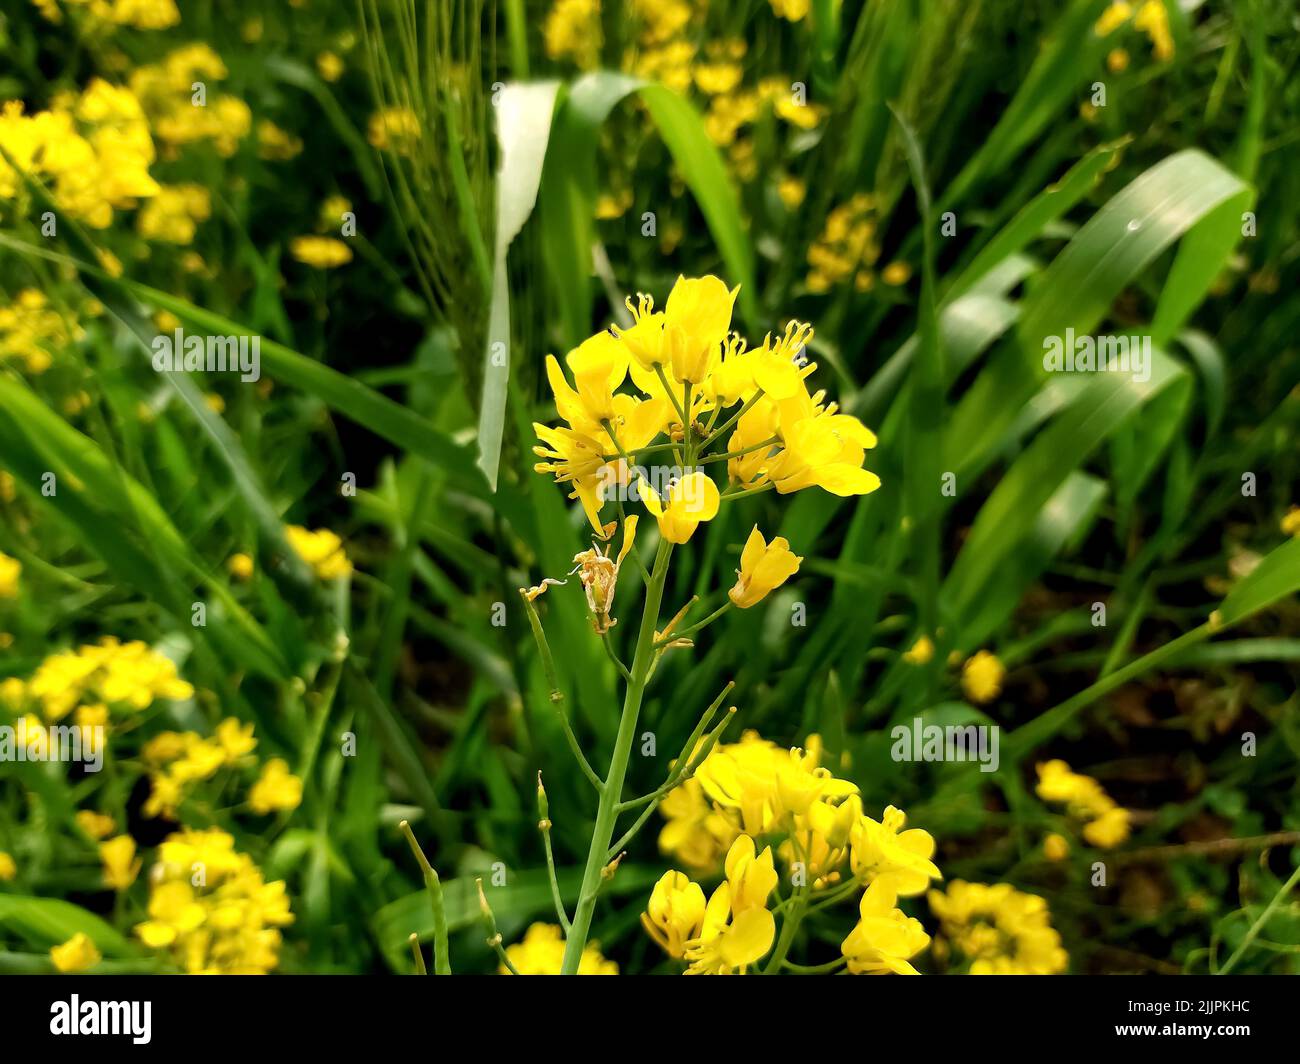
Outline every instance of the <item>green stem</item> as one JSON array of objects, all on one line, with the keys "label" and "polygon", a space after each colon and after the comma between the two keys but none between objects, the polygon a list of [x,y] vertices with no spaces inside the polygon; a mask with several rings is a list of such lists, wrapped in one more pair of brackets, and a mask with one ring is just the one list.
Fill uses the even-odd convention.
[{"label": "green stem", "polygon": [[608,772],[603,785],[590,847],[571,930],[567,938],[561,974],[576,974],[588,937],[592,916],[619,810],[621,796],[649,670],[654,653],[654,636],[673,546],[668,540],[661,538],[649,583],[631,671],[632,678],[627,687],[622,713]]},{"label": "green stem", "polygon": [[439,877],[425,856],[408,822],[403,820],[399,825],[422,871],[432,910],[433,929],[434,973],[438,975],[451,975],[449,956],[448,932],[443,894]]},{"label": "green stem", "polygon": [[714,440],[721,436],[735,424],[744,414],[748,412],[763,395],[764,391],[760,388],[746,401],[742,405],[739,410],[719,427],[711,432],[703,441],[699,447],[702,454]]},{"label": "green stem", "polygon": [[794,940],[795,934],[802,920],[807,903],[808,892],[807,887],[800,887],[792,900],[790,911],[783,918],[781,932],[776,948],[767,966],[764,970],[764,974],[775,974],[784,962]]},{"label": "green stem", "polygon": [[723,605],[702,620],[678,632],[669,633],[656,643],[657,648],[665,646],[678,639],[683,638],[705,627],[722,615],[733,605],[729,597]]},{"label": "green stem", "polygon": [[1300,864],[1275,895],[1259,917],[1250,928],[1240,944],[1217,974],[1226,975],[1230,973],[1244,953],[1251,945],[1276,910],[1300,880]]}]

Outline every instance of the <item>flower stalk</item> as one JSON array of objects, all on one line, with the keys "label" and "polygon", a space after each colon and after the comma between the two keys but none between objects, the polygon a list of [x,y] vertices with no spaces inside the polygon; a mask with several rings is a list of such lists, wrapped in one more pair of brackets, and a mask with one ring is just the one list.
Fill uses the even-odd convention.
[{"label": "flower stalk", "polygon": [[595,904],[621,804],[622,791],[654,650],[654,636],[673,547],[667,539],[661,538],[647,588],[646,599],[618,730],[608,772],[600,790],[599,806],[576,909],[566,943],[561,974],[576,974],[585,948]]}]

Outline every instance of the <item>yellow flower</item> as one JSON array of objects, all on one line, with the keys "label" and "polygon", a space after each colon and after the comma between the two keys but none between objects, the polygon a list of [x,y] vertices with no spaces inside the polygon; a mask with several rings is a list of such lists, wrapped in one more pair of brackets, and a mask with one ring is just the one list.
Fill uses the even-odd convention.
[{"label": "yellow flower", "polygon": [[808,15],[811,5],[810,0],[770,0],[773,12],[779,17],[791,22],[798,22],[802,20]]},{"label": "yellow flower", "polygon": [[1133,11],[1132,5],[1126,0],[1115,0],[1101,15],[1095,25],[1094,29],[1097,35],[1103,37],[1112,33],[1132,17]]},{"label": "yellow flower", "polygon": [[257,126],[257,142],[259,158],[269,161],[287,161],[297,156],[302,151],[303,143],[300,138],[284,130],[268,119],[262,119]]},{"label": "yellow flower", "polygon": [[336,54],[327,50],[318,54],[315,61],[317,70],[323,80],[333,83],[339,79],[344,71],[344,64],[341,58]]},{"label": "yellow flower", "polygon": [[[555,925],[534,923],[527,929],[523,941],[506,947],[506,955],[520,975],[559,975],[561,968],[565,946],[560,927]],[[597,943],[589,941],[583,950],[578,969],[578,975],[618,975],[618,964],[604,958]],[[500,974],[509,974],[509,970],[503,964],[499,970]]]},{"label": "yellow flower", "polygon": [[775,921],[772,913],[762,907],[752,907],[733,914],[731,906],[731,884],[724,881],[714,892],[707,905],[699,936],[687,942],[684,956],[689,962],[686,975],[718,975],[745,974],[748,968],[768,953],[775,937]]},{"label": "yellow flower", "polygon": [[261,814],[296,809],[301,802],[303,786],[302,781],[289,772],[287,762],[276,757],[265,764],[260,776],[249,791],[248,802],[253,812]]},{"label": "yellow flower", "polygon": [[1051,926],[1047,905],[1043,898],[1018,892],[1008,884],[985,885],[954,880],[945,892],[931,891],[928,896],[930,908],[941,921],[943,933],[959,951],[971,960],[970,975],[1011,974],[1052,975],[1065,971],[1069,961],[1058,934]]},{"label": "yellow flower", "polygon": [[1001,691],[1005,668],[998,658],[987,651],[981,650],[966,661],[963,667],[961,680],[963,691],[971,701],[981,704],[987,703],[997,698]]},{"label": "yellow flower", "polygon": [[677,277],[663,312],[653,312],[653,298],[640,293],[636,307],[628,298],[628,306],[635,318],[633,327],[618,330],[621,339],[641,366],[648,369],[658,366],[671,367],[673,376],[679,381],[701,384],[721,356],[721,348],[730,327],[733,306],[739,287],[729,290],[718,277],[710,275],[702,278]]},{"label": "yellow flower", "polygon": [[901,261],[890,262],[881,272],[880,277],[885,284],[892,286],[900,286],[906,284],[911,277],[912,271],[910,265]]},{"label": "yellow flower", "polygon": [[352,249],[342,240],[332,237],[313,235],[304,235],[293,238],[290,242],[290,252],[295,259],[309,266],[320,269],[332,269],[350,262],[353,257]]},{"label": "yellow flower", "polygon": [[80,829],[92,839],[99,840],[107,837],[114,829],[115,824],[112,817],[90,810],[79,810],[75,815],[74,819]]},{"label": "yellow flower", "polygon": [[11,599],[17,597],[22,566],[18,560],[0,552],[0,599]]},{"label": "yellow flower", "polygon": [[786,176],[779,181],[778,188],[778,194],[787,209],[793,210],[802,204],[806,196],[806,183],[803,179],[791,176]]},{"label": "yellow flower", "polygon": [[739,914],[753,908],[765,906],[768,897],[775,888],[778,880],[771,847],[765,848],[761,854],[757,854],[753,839],[746,834],[737,838],[728,851],[724,867],[730,888],[730,903],[733,913]]},{"label": "yellow flower", "polygon": [[322,580],[331,580],[351,575],[352,565],[346,554],[341,539],[333,532],[327,529],[312,531],[300,526],[287,526],[285,530],[288,541],[293,550],[311,567],[317,577]]},{"label": "yellow flower", "polygon": [[570,59],[581,69],[592,69],[598,65],[603,41],[601,22],[601,6],[599,0],[556,0],[546,18],[543,28],[543,38],[547,56],[554,60]]},{"label": "yellow flower", "polygon": [[159,848],[159,862],[150,873],[149,919],[136,926],[136,934],[149,948],[169,950],[174,961],[190,974],[265,974],[278,966],[281,933],[278,929],[294,921],[283,881],[267,883],[251,858],[234,850],[234,838],[218,829],[203,831],[187,830],[168,836]]},{"label": "yellow flower", "polygon": [[64,973],[73,973],[87,970],[99,962],[103,957],[92,940],[83,932],[77,932],[67,941],[50,949],[50,957],[57,971]]},{"label": "yellow flower", "polygon": [[1113,848],[1120,845],[1128,839],[1130,831],[1130,812],[1118,805],[1104,811],[1096,818],[1085,825],[1082,832],[1085,839],[1094,846],[1105,849]]},{"label": "yellow flower", "polygon": [[210,195],[208,189],[198,184],[183,184],[171,186],[160,186],[158,193],[143,206],[137,218],[137,230],[146,239],[184,245],[192,242],[199,222],[207,220],[210,215]]},{"label": "yellow flower", "polygon": [[885,879],[877,879],[866,888],[860,901],[858,922],[842,943],[841,950],[848,962],[848,970],[854,974],[920,974],[908,961],[929,944],[930,938],[919,921],[906,915],[896,907],[897,893],[891,882]]},{"label": "yellow flower", "polygon": [[141,866],[141,861],[136,858],[136,844],[132,836],[124,834],[99,843],[99,851],[104,870],[104,884],[117,892],[125,890],[135,881]]},{"label": "yellow flower", "polygon": [[738,828],[729,817],[709,803],[698,780],[690,777],[666,795],[659,808],[667,820],[658,840],[660,850],[675,857],[692,868],[706,873],[717,868],[721,859],[738,834]]},{"label": "yellow flower", "polygon": [[413,111],[404,107],[394,107],[379,110],[370,117],[367,133],[368,142],[377,149],[390,151],[400,155],[409,155],[420,136],[419,121]]},{"label": "yellow flower", "polygon": [[53,724],[65,717],[81,704],[105,704],[136,711],[147,708],[157,699],[179,700],[193,697],[193,687],[178,677],[175,664],[140,641],[121,643],[116,638],[106,637],[98,644],[82,646],[77,651],[50,655],[40,665],[30,681],[29,693],[40,702],[46,719]]},{"label": "yellow flower", "polygon": [[1064,760],[1056,759],[1037,765],[1039,781],[1036,789],[1038,796],[1046,801],[1065,804],[1070,814],[1089,821],[1083,829],[1084,840],[1100,848],[1114,848],[1128,839],[1130,828],[1130,814],[1111,799],[1095,779],[1073,772]]},{"label": "yellow flower", "polygon": [[669,870],[660,878],[652,892],[646,911],[641,916],[642,925],[653,940],[672,958],[679,959],[683,957],[687,942],[698,934],[705,915],[706,904],[703,890],[682,872]]},{"label": "yellow flower", "polygon": [[1153,54],[1157,60],[1166,61],[1172,58],[1175,50],[1169,22],[1168,10],[1163,0],[1144,0],[1133,21],[1134,28],[1146,33],[1152,45]]},{"label": "yellow flower", "polygon": [[924,892],[932,879],[943,878],[932,860],[935,850],[935,841],[929,833],[919,829],[904,830],[907,815],[892,805],[885,809],[880,822],[864,815],[856,822],[850,832],[851,866],[856,875],[873,879],[888,878],[899,896],[912,896]]},{"label": "yellow flower", "polygon": [[1070,849],[1069,844],[1065,837],[1057,833],[1050,833],[1043,839],[1043,847],[1044,855],[1049,861],[1058,862],[1063,860],[1068,856]]},{"label": "yellow flower", "polygon": [[796,573],[803,559],[790,551],[788,541],[783,537],[775,537],[769,545],[755,525],[743,549],[737,583],[728,593],[733,604],[743,609],[754,605]]},{"label": "yellow flower", "polygon": [[254,737],[254,727],[252,723],[244,724],[234,717],[225,719],[219,723],[215,731],[215,737],[223,752],[226,764],[233,764],[255,749],[257,741]]},{"label": "yellow flower", "polygon": [[252,577],[254,570],[254,564],[252,559],[247,553],[235,553],[227,560],[227,569],[233,578],[240,581],[247,581]]},{"label": "yellow flower", "polygon": [[1120,48],[1115,48],[1110,51],[1106,58],[1107,67],[1113,73],[1122,73],[1129,65],[1130,58],[1127,50]]},{"label": "yellow flower", "polygon": [[11,855],[4,851],[0,851],[0,882],[12,881],[16,878],[17,868],[16,863]]},{"label": "yellow flower", "polygon": [[1283,534],[1300,538],[1300,507],[1296,506],[1292,506],[1281,520],[1280,529]]},{"label": "yellow flower", "polygon": [[911,664],[920,665],[926,664],[933,659],[935,648],[933,642],[928,636],[923,635],[918,638],[910,649],[903,654],[903,659]]},{"label": "yellow flower", "polygon": [[666,500],[661,500],[645,480],[639,482],[641,497],[648,510],[656,517],[661,534],[670,542],[679,545],[688,542],[700,523],[711,520],[719,511],[720,495],[714,482],[704,472],[696,470],[669,485]]}]

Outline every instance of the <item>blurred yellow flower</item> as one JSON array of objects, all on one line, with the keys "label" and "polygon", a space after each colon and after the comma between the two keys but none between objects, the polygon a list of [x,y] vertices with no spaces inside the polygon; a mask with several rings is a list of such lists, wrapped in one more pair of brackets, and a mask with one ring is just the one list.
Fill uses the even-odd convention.
[{"label": "blurred yellow flower", "polygon": [[99,853],[103,865],[105,885],[116,891],[126,890],[135,880],[141,867],[141,861],[136,858],[136,844],[132,836],[124,834],[99,843]]},{"label": "blurred yellow flower", "polygon": [[336,53],[327,50],[321,52],[316,56],[315,65],[320,76],[327,82],[335,82],[341,77],[345,69],[343,61]]},{"label": "blurred yellow flower", "polygon": [[592,69],[598,65],[603,41],[600,0],[555,0],[543,24],[543,38],[547,57],[556,60],[570,59],[580,70]]},{"label": "blurred yellow flower", "polygon": [[372,115],[369,121],[367,133],[368,142],[377,149],[391,151],[397,154],[409,155],[415,142],[419,139],[420,131],[418,119],[410,109],[402,107],[380,109]]},{"label": "blurred yellow flower", "polygon": [[80,829],[92,839],[99,840],[107,837],[114,829],[115,824],[112,817],[90,810],[79,810],[75,815],[74,819]]},{"label": "blurred yellow flower", "polygon": [[258,122],[256,131],[259,158],[269,161],[286,161],[295,157],[302,151],[303,143],[300,138],[283,129],[268,119],[263,119]]},{"label": "blurred yellow flower", "polygon": [[312,531],[300,526],[288,526],[285,531],[290,546],[312,569],[320,580],[331,580],[351,575],[352,565],[344,549],[342,541],[335,533],[327,529]]},{"label": "blurred yellow flower", "polygon": [[354,256],[351,249],[344,241],[331,237],[312,235],[304,235],[293,238],[290,243],[290,252],[295,259],[309,266],[320,269],[332,269],[350,262]]},{"label": "blurred yellow flower", "polygon": [[956,949],[971,961],[970,975],[1058,974],[1065,972],[1069,957],[1061,946],[1060,935],[1050,926],[1050,914],[1043,898],[1018,892],[1008,884],[987,885],[954,880],[945,892],[931,891],[927,897],[931,910],[940,919],[943,933]]},{"label": "blurred yellow flower", "polygon": [[17,868],[16,863],[11,855],[5,851],[0,851],[0,882],[5,882],[15,880],[17,873]]},{"label": "blurred yellow flower", "polygon": [[177,964],[189,974],[265,974],[278,966],[282,927],[294,921],[283,881],[267,883],[249,856],[235,851],[233,837],[219,830],[186,830],[168,836],[159,848],[158,862],[150,873],[149,919],[136,926],[136,933],[147,947],[168,950]]},{"label": "blurred yellow flower", "polygon": [[1044,855],[1049,861],[1058,862],[1065,859],[1070,851],[1070,846],[1065,837],[1057,833],[1050,833],[1043,839],[1043,847]]},{"label": "blurred yellow flower", "polygon": [[211,211],[208,188],[195,184],[160,186],[157,194],[144,205],[137,216],[137,228],[141,236],[147,239],[183,245],[193,241],[198,223],[208,219]]},{"label": "blurred yellow flower", "polygon": [[1039,779],[1036,790],[1039,797],[1046,801],[1064,804],[1070,814],[1088,821],[1083,830],[1084,839],[1098,848],[1114,848],[1128,839],[1131,815],[1111,798],[1094,778],[1073,772],[1065,760],[1055,759],[1036,766]]},{"label": "blurred yellow flower", "polygon": [[0,599],[12,599],[17,597],[22,566],[18,560],[0,552]]},{"label": "blurred yellow flower", "polygon": [[266,762],[259,777],[249,791],[248,802],[253,812],[262,815],[274,812],[293,810],[301,804],[303,787],[302,781],[289,772],[288,764],[282,759],[276,758]]},{"label": "blurred yellow flower", "polygon": [[[520,975],[559,975],[561,967],[565,945],[559,926],[534,922],[526,931],[523,941],[505,948],[506,955]],[[583,951],[577,975],[618,975],[618,967],[615,962],[607,960],[600,952],[598,943],[589,941]],[[510,974],[508,969],[502,964],[499,974]]]},{"label": "blurred yellow flower", "polygon": [[963,690],[967,698],[978,704],[985,704],[997,698],[1001,691],[1006,668],[997,657],[988,651],[981,650],[967,660],[963,666],[961,681]]},{"label": "blurred yellow flower", "polygon": [[102,956],[92,940],[83,932],[78,932],[65,942],[50,949],[50,957],[57,971],[64,973],[73,973],[87,970],[102,960]]}]

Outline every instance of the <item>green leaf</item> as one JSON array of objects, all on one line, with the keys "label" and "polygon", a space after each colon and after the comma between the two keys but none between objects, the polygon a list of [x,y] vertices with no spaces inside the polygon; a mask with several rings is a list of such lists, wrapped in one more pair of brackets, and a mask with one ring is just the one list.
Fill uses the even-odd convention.
[{"label": "green leaf", "polygon": [[591,332],[592,309],[591,286],[595,204],[598,196],[596,158],[601,128],[616,106],[631,95],[639,93],[704,215],[729,275],[728,282],[742,284],[739,300],[742,313],[750,322],[758,321],[752,251],[732,180],[694,107],[667,89],[624,74],[600,71],[578,78],[562,101],[554,121],[542,181],[539,208],[550,287],[564,342],[574,347]]},{"label": "green leaf", "polygon": [[493,277],[478,436],[479,455],[478,464],[492,489],[496,490],[506,411],[506,394],[510,379],[510,300],[507,261],[510,246],[532,212],[537,197],[559,82],[504,85],[494,100],[501,161],[496,182],[496,236]]},{"label": "green leaf", "polygon": [[1224,624],[1232,624],[1270,606],[1286,597],[1300,592],[1300,538],[1293,537],[1264,557],[1262,561],[1236,585],[1224,600],[1218,612]]},{"label": "green leaf", "polygon": [[0,925],[14,931],[35,947],[44,948],[61,944],[80,932],[86,934],[105,957],[123,957],[135,955],[139,951],[117,931],[98,916],[79,906],[60,899],[0,894]]}]

